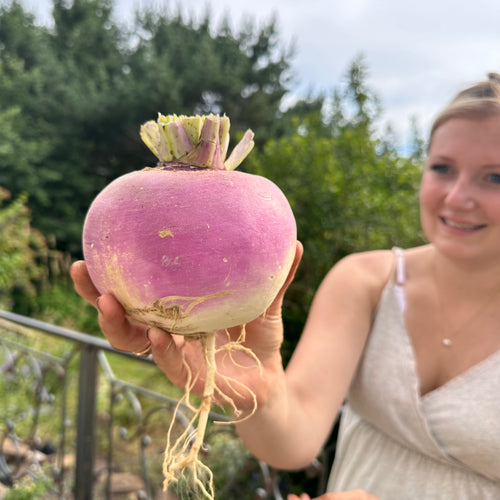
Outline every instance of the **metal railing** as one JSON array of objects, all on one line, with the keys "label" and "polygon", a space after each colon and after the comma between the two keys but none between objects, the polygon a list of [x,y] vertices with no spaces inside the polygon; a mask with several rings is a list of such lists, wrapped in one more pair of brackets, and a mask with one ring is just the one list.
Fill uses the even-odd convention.
[{"label": "metal railing", "polygon": [[[31,475],[40,478],[41,471],[50,477],[52,498],[83,500],[98,498],[111,498],[113,475],[116,468],[116,456],[117,438],[125,440],[135,450],[131,468],[142,483],[136,493],[138,498],[150,500],[157,494],[159,479],[152,465],[152,443],[151,433],[156,431],[162,438],[166,422],[175,415],[178,424],[184,428],[190,423],[183,410],[173,412],[178,403],[177,399],[116,376],[109,360],[110,355],[129,358],[131,362],[149,364],[149,370],[158,370],[150,358],[140,358],[114,349],[103,339],[5,311],[0,312],[0,386],[4,390],[0,395],[0,482],[11,488],[22,476]],[[255,461],[257,478],[251,486],[256,498],[282,500],[278,473],[264,463]],[[43,336],[63,344],[54,353],[37,347],[36,336]],[[42,420],[49,418],[52,438],[41,437],[39,432]],[[128,404],[125,413],[125,423],[114,417],[117,405],[123,405],[123,400]],[[52,454],[48,473],[44,468],[44,464],[40,457],[47,457],[41,450]],[[232,426],[222,424],[222,431],[237,440]],[[224,415],[211,413],[212,420],[228,421]],[[96,459],[103,463],[100,478],[96,471]],[[160,412],[167,412],[159,426],[156,420]],[[7,456],[7,447],[15,452]],[[19,393],[26,403],[20,404]],[[101,406],[106,410],[98,413]],[[214,434],[222,432],[220,428]]]}]

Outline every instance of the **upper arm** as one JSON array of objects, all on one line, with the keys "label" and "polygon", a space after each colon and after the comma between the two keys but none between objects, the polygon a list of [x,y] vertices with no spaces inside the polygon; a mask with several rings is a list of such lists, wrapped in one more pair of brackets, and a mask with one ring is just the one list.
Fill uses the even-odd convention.
[{"label": "upper arm", "polygon": [[370,330],[374,312],[377,306],[381,292],[388,278],[393,259],[390,251],[378,251],[352,255],[338,262],[326,276],[316,294],[301,339],[287,368],[287,382],[290,396],[298,401],[305,415],[318,431],[317,440],[325,439],[345,397],[354,374]]}]

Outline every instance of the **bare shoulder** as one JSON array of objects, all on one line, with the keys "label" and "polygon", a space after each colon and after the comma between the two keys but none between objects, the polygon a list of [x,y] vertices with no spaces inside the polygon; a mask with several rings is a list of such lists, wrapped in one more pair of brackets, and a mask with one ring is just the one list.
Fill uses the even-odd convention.
[{"label": "bare shoulder", "polygon": [[347,256],[336,263],[331,272],[336,273],[350,275],[352,279],[359,280],[365,285],[372,284],[373,286],[384,285],[387,281],[394,264],[394,253],[390,250],[376,250],[371,251],[356,253]]},{"label": "bare shoulder", "polygon": [[386,282],[393,267],[394,263],[394,252],[391,250],[374,250],[376,251],[371,251],[356,253],[350,255],[340,260],[337,264],[337,266],[347,267],[353,272],[359,273],[367,279],[377,281],[382,280]]},{"label": "bare shoulder", "polygon": [[364,252],[355,253],[345,257],[335,264],[325,278],[322,286],[327,288],[332,287],[344,289],[348,293],[350,292],[355,294],[359,297],[364,296],[373,306],[377,304],[383,289],[390,277],[391,271],[394,265],[394,253],[390,250],[377,250]]}]

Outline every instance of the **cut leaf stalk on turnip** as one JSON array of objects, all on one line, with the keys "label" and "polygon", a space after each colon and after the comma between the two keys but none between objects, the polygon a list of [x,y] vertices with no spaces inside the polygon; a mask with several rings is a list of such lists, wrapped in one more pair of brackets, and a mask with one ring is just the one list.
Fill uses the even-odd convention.
[{"label": "cut leaf stalk on turnip", "polygon": [[256,356],[244,346],[245,328],[238,340],[215,346],[216,332],[248,323],[265,312],[284,283],[295,255],[296,227],[292,211],[284,195],[276,185],[263,177],[234,170],[253,149],[253,134],[249,129],[227,159],[230,123],[226,116],[166,116],[159,114],[158,119],[141,125],[141,138],[159,160],[156,168],[147,168],[124,175],[110,183],[94,200],[85,219],[83,234],[83,250],[90,276],[100,292],[113,294],[131,318],[202,343],[204,360],[205,388],[198,409],[190,403],[190,394],[198,373],[191,373],[185,362],[189,375],[184,398],[180,401],[195,410],[191,424],[197,428],[194,438],[188,431],[174,440],[170,426],[163,470],[165,478],[164,488],[187,472],[191,473],[193,482],[206,498],[214,497],[211,472],[199,459],[209,412],[215,395],[238,416],[236,405],[215,383],[216,376],[236,394],[244,394],[256,401],[255,396],[237,380],[222,376],[217,370],[216,355],[238,351],[245,351],[256,367],[260,365]]}]

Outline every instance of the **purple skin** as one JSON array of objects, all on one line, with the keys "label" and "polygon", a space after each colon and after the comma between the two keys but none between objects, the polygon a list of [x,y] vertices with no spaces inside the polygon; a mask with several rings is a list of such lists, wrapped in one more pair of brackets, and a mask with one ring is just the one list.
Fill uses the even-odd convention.
[{"label": "purple skin", "polygon": [[100,193],[91,205],[84,225],[83,240],[84,255],[92,280],[101,293],[113,293],[132,317],[177,333],[190,334],[217,330],[249,322],[265,311],[285,281],[295,253],[296,226],[292,211],[284,195],[276,185],[263,177],[235,171],[198,170],[194,171],[148,169],[124,175],[115,180]]}]

